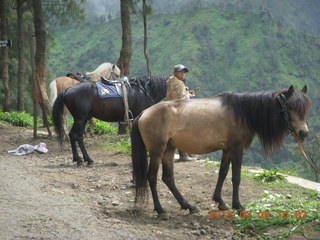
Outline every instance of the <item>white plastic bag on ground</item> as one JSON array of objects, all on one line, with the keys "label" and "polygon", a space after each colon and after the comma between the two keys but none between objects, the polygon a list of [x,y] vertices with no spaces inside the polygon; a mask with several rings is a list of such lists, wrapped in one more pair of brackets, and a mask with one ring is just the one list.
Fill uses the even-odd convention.
[{"label": "white plastic bag on ground", "polygon": [[19,156],[33,153],[35,151],[39,153],[47,153],[48,151],[48,150],[45,143],[44,142],[40,142],[40,144],[34,146],[27,144],[20,145],[17,149],[13,150],[9,150],[8,153],[13,153],[15,155]]}]

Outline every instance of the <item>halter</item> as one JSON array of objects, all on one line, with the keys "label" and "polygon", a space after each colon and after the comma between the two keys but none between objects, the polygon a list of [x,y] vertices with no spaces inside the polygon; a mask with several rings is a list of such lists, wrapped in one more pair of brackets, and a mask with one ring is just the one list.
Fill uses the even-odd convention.
[{"label": "halter", "polygon": [[291,120],[288,110],[287,105],[287,100],[285,96],[282,93],[278,95],[277,98],[282,108],[280,112],[282,112],[286,125],[287,128],[289,133],[295,133],[295,130],[290,120]]}]

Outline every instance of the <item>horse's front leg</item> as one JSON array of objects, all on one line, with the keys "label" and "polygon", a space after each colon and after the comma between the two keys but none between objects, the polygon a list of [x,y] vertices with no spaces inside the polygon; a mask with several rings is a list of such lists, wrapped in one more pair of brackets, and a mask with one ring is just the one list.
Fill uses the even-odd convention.
[{"label": "horse's front leg", "polygon": [[239,197],[239,189],[241,177],[241,170],[243,153],[243,149],[242,148],[240,149],[239,147],[238,151],[236,151],[232,159],[232,179],[233,191],[232,208],[239,210],[244,210],[245,208],[241,205]]},{"label": "horse's front leg", "polygon": [[230,209],[229,208],[229,207],[224,201],[221,196],[221,193],[223,184],[228,172],[230,163],[230,153],[228,153],[225,149],[223,152],[218,178],[218,179],[215,190],[213,196],[213,200],[219,204],[218,207],[221,211]]},{"label": "horse's front leg", "polygon": [[177,200],[181,207],[181,209],[185,209],[186,210],[188,209],[191,214],[199,212],[199,210],[197,207],[190,204],[186,201],[177,188],[175,184],[174,177],[174,164],[173,162],[174,158],[175,148],[171,146],[168,146],[164,154],[163,161],[162,160],[163,168],[163,174],[162,179],[167,186],[173,194],[174,196]]}]

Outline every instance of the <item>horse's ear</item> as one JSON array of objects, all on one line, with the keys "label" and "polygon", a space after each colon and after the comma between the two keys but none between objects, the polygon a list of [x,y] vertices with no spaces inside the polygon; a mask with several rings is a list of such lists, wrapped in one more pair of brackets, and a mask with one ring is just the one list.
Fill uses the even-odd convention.
[{"label": "horse's ear", "polygon": [[288,94],[288,97],[292,95],[294,91],[293,85],[291,85],[288,89],[287,96]]},{"label": "horse's ear", "polygon": [[116,66],[114,63],[112,66],[112,70],[115,70]]},{"label": "horse's ear", "polygon": [[305,85],[302,89],[301,91],[305,93],[307,93],[307,85]]}]

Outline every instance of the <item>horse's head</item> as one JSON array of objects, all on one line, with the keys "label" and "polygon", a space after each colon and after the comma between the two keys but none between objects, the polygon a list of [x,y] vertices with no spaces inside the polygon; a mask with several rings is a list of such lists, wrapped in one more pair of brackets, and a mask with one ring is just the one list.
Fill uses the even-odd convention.
[{"label": "horse's head", "polygon": [[283,92],[284,98],[285,96],[286,101],[284,102],[289,114],[288,118],[289,118],[288,126],[289,130],[295,133],[302,142],[308,134],[309,130],[308,128],[307,119],[308,111],[311,105],[311,101],[310,98],[306,95],[307,89],[306,85],[301,91],[294,90],[293,86],[290,86],[287,91]]},{"label": "horse's head", "polygon": [[108,79],[111,80],[116,80],[120,78],[121,72],[117,65],[115,64],[113,64],[111,69],[110,74]]}]

